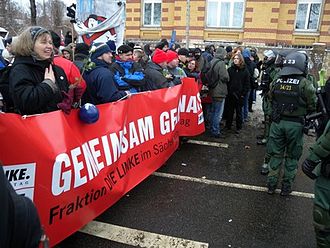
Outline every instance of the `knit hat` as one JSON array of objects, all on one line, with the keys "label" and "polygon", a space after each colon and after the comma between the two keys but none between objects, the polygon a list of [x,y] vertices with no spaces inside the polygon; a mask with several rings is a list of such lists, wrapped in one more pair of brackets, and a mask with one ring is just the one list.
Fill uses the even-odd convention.
[{"label": "knit hat", "polygon": [[124,54],[130,52],[134,51],[133,50],[133,48],[131,46],[127,45],[124,44],[124,45],[119,46],[117,50],[117,53],[120,54]]},{"label": "knit hat", "polygon": [[164,63],[162,62],[167,62],[167,53],[162,50],[157,48],[154,53],[152,57],[152,62],[156,63],[157,64]]},{"label": "knit hat", "polygon": [[251,57],[251,53],[249,49],[245,48],[242,52],[243,59],[244,58],[250,58]]},{"label": "knit hat", "polygon": [[109,47],[112,52],[115,52],[116,50],[116,45],[114,41],[112,40],[108,40],[106,43]]},{"label": "knit hat", "polygon": [[73,53],[73,52],[70,46],[67,46],[63,48],[62,51],[63,54],[63,51],[67,51],[70,55],[71,57]]},{"label": "knit hat", "polygon": [[232,52],[233,49],[232,46],[227,46],[225,49],[227,52],[228,53]]},{"label": "knit hat", "polygon": [[88,56],[89,54],[89,46],[85,43],[77,43],[75,49],[75,53],[78,54],[83,54]]},{"label": "knit hat", "polygon": [[[97,58],[101,56],[105,53],[111,52],[111,51],[109,47],[106,43],[96,43],[91,47],[92,51],[91,58],[92,61],[97,59]],[[95,51],[94,49],[95,46]]]},{"label": "knit hat", "polygon": [[139,45],[135,45],[133,49],[133,51],[139,51],[143,52],[142,47]]},{"label": "knit hat", "polygon": [[189,56],[189,52],[188,49],[184,48],[180,48],[178,51],[178,55],[183,55],[187,57]]},{"label": "knit hat", "polygon": [[61,39],[59,35],[53,31],[52,30],[50,31],[54,47],[57,48],[59,48],[61,44]]},{"label": "knit hat", "polygon": [[178,57],[178,54],[175,52],[171,50],[170,50],[166,52],[167,58],[167,63],[169,63],[175,59],[179,58]]},{"label": "knit hat", "polygon": [[50,32],[46,29],[42,27],[38,26],[32,26],[29,30],[33,44],[34,44],[38,37],[41,36],[41,35],[46,33],[50,35]]}]

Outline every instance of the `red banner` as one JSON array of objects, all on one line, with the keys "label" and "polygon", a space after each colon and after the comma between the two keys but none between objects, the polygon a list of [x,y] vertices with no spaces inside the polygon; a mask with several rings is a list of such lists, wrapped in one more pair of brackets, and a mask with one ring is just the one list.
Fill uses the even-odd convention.
[{"label": "red banner", "polygon": [[86,124],[79,120],[77,109],[73,110],[70,115],[66,115],[59,111],[33,116],[24,117],[14,114],[0,114],[0,130],[1,140],[0,157],[5,166],[6,175],[16,191],[31,198],[36,205],[42,222],[53,246],[79,229],[112,205],[130,190],[156,170],[172,155],[179,145],[179,136],[193,136],[204,132],[204,127],[202,111],[197,85],[194,80],[184,79],[183,84],[171,88],[137,94],[126,100],[97,106],[101,115],[95,124]]}]

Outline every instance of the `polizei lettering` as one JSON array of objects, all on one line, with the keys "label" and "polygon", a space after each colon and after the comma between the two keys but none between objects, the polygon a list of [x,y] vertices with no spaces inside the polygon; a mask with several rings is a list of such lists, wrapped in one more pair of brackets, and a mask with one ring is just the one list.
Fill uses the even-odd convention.
[{"label": "polizei lettering", "polygon": [[90,140],[66,153],[62,153],[57,156],[53,165],[52,178],[52,194],[57,196],[73,188],[76,188],[82,186],[95,177],[106,167],[111,165],[118,160],[121,154],[125,154],[128,150],[140,145],[147,141],[154,139],[154,130],[153,121],[151,115],[131,122],[121,130],[119,132],[107,134],[101,137]]}]

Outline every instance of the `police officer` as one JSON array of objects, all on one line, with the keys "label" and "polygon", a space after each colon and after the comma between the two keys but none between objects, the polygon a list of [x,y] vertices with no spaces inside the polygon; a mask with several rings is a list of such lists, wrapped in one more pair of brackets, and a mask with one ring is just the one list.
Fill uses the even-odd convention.
[{"label": "police officer", "polygon": [[304,116],[308,113],[315,111],[316,101],[315,89],[312,83],[306,79],[308,67],[308,58],[305,54],[298,52],[293,52],[287,55],[283,63],[283,67],[279,73],[279,77],[272,85],[270,91],[270,99],[272,106],[272,121],[269,138],[267,142],[267,151],[270,155],[269,168],[269,172],[267,178],[268,194],[274,194],[276,189],[280,172],[280,169],[285,153],[284,172],[282,181],[281,196],[288,196],[292,191],[292,185],[297,172],[297,163],[302,153],[303,145],[303,130]]},{"label": "police officer", "polygon": [[[279,73],[279,68],[275,64],[276,53],[271,50],[265,50],[263,54],[265,57],[262,66],[262,73],[260,87],[262,91],[261,95],[262,97],[262,107],[264,114],[264,126],[265,124],[264,133],[262,139],[257,141],[257,145],[265,145],[268,139],[271,122],[271,106],[268,97],[271,82],[273,82],[277,77],[278,71]],[[270,157],[266,152],[263,165],[261,167],[261,174],[266,175],[268,172],[268,164]]]},{"label": "police officer", "polygon": [[330,247],[330,121],[329,121],[323,134],[317,141],[310,149],[310,153],[306,160],[302,163],[302,169],[305,174],[312,179],[316,179],[315,182],[315,193],[313,214],[315,234],[318,248],[323,248]]}]

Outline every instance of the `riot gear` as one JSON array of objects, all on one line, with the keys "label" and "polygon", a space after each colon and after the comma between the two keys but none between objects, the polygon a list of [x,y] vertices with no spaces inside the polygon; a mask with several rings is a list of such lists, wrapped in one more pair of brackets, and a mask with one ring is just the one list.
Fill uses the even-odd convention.
[{"label": "riot gear", "polygon": [[306,75],[308,70],[308,58],[307,54],[304,54],[300,52],[293,52],[289,54],[288,54],[283,62],[283,67],[279,73],[280,76],[297,75]]}]

